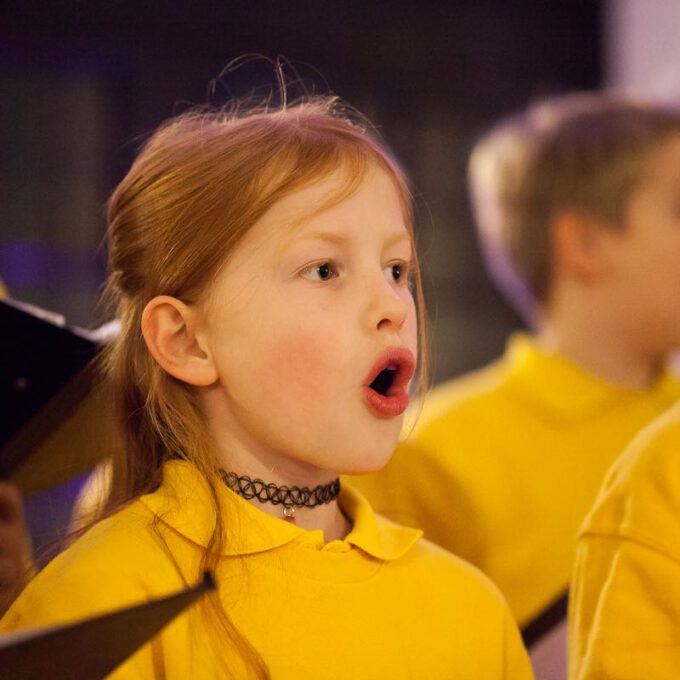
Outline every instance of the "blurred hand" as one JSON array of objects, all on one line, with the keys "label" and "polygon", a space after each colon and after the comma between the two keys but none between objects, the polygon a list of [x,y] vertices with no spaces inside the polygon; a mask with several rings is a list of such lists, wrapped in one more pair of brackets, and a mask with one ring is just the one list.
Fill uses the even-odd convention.
[{"label": "blurred hand", "polygon": [[0,481],[0,617],[4,613],[18,593],[20,585],[28,569],[31,552],[31,545],[24,518],[23,507],[20,495],[17,489],[9,483]]}]

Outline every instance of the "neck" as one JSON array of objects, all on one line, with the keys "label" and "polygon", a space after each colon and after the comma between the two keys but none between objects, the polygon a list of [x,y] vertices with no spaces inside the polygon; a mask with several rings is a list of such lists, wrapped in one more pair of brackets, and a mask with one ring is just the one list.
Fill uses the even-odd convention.
[{"label": "neck", "polygon": [[662,363],[660,359],[636,344],[635,339],[623,324],[618,324],[611,319],[611,309],[602,313],[585,305],[575,305],[570,308],[553,306],[543,318],[537,333],[537,341],[545,349],[559,354],[579,365],[590,373],[608,382],[630,389],[642,389],[652,384],[659,375]]},{"label": "neck", "polygon": [[[245,476],[252,480],[261,479],[265,485],[272,484],[277,487],[300,488],[306,487],[311,490],[318,486],[330,485],[338,476],[328,471],[309,468],[296,462],[285,465],[264,465],[261,461],[242,456],[229,456],[228,460],[224,460],[219,464],[223,470],[240,477]],[[256,498],[249,498],[241,492],[242,497],[262,511],[274,517],[291,522],[306,530],[321,530],[324,534],[325,541],[341,540],[351,531],[351,524],[342,512],[336,498],[327,503],[321,503],[312,507],[301,507],[290,504],[292,517],[285,518],[285,504],[267,501],[262,502]]]}]

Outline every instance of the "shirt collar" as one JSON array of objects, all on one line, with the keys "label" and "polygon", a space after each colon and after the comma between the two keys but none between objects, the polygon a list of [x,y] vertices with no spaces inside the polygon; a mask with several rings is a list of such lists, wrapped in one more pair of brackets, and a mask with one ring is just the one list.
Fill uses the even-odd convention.
[{"label": "shirt collar", "polygon": [[[164,523],[199,546],[207,546],[215,524],[215,513],[208,484],[194,466],[185,461],[169,461],[164,465],[162,483],[158,490],[139,499]],[[233,492],[215,476],[218,504],[225,521],[227,540],[221,554],[232,556],[252,554],[272,550],[321,532],[311,532],[282,519],[272,517]],[[422,535],[420,531],[396,525],[375,514],[368,502],[354,489],[343,485],[339,498],[340,505],[354,527],[341,543],[356,547],[372,557],[387,561],[398,559],[405,554]]]},{"label": "shirt collar", "polygon": [[508,384],[563,417],[579,418],[619,403],[621,399],[644,397],[672,402],[680,397],[680,380],[665,368],[655,382],[647,388],[637,390],[612,384],[593,375],[574,362],[558,354],[543,350],[529,334],[517,333],[510,336],[504,358],[508,372]]},{"label": "shirt collar", "polygon": [[346,516],[353,520],[353,529],[345,539],[346,542],[357,547],[375,558],[387,561],[395,560],[403,556],[424,533],[420,530],[409,528],[395,524],[375,513],[366,499],[355,488],[344,486],[340,498],[340,504]]}]

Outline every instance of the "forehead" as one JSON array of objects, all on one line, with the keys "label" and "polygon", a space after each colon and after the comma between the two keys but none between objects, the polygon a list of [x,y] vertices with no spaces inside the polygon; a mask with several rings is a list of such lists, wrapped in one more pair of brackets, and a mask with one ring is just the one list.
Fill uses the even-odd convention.
[{"label": "forehead", "polygon": [[352,177],[347,171],[339,170],[324,178],[303,187],[277,201],[253,227],[252,231],[263,235],[298,238],[322,224],[327,228],[341,229],[356,224],[358,217],[364,226],[379,229],[408,229],[403,201],[394,179],[384,170],[372,165],[359,177]]}]

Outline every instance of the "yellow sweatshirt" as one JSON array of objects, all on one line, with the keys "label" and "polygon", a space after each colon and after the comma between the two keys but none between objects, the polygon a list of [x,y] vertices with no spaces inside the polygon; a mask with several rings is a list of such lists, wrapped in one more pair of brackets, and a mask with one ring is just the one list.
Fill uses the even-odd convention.
[{"label": "yellow sweatshirt", "polygon": [[[238,628],[259,652],[276,680],[322,677],[326,680],[375,679],[525,680],[531,678],[529,663],[510,612],[496,589],[474,568],[420,538],[420,532],[395,525],[375,515],[365,500],[350,489],[343,489],[339,504],[354,526],[347,538],[326,543],[321,531],[308,531],[267,514],[223,487],[219,487],[219,505],[229,527],[228,539],[215,574],[222,604]],[[166,594],[198,579],[199,561],[215,519],[205,481],[189,463],[176,461],[166,464],[162,487],[98,524],[52,562],[30,584],[0,623],[3,631],[73,620]],[[156,678],[175,680],[219,678],[213,645],[222,655],[231,653],[202,618],[200,605],[193,605],[112,674],[115,679]]]},{"label": "yellow sweatshirt", "polygon": [[403,524],[424,528],[426,537],[479,567],[500,587],[520,625],[524,626],[568,586],[578,527],[592,505],[606,470],[639,430],[680,397],[680,382],[666,373],[651,388],[635,391],[608,384],[559,356],[542,352],[528,335],[514,335],[503,358],[485,369],[435,388],[425,404],[415,428],[384,470],[372,476],[352,480],[377,511]]},{"label": "yellow sweatshirt", "polygon": [[609,680],[676,680],[680,675],[680,403],[641,434],[610,471],[594,508],[587,518],[580,532],[572,588],[569,623],[570,644],[569,654],[570,678],[580,680],[605,678]]}]

